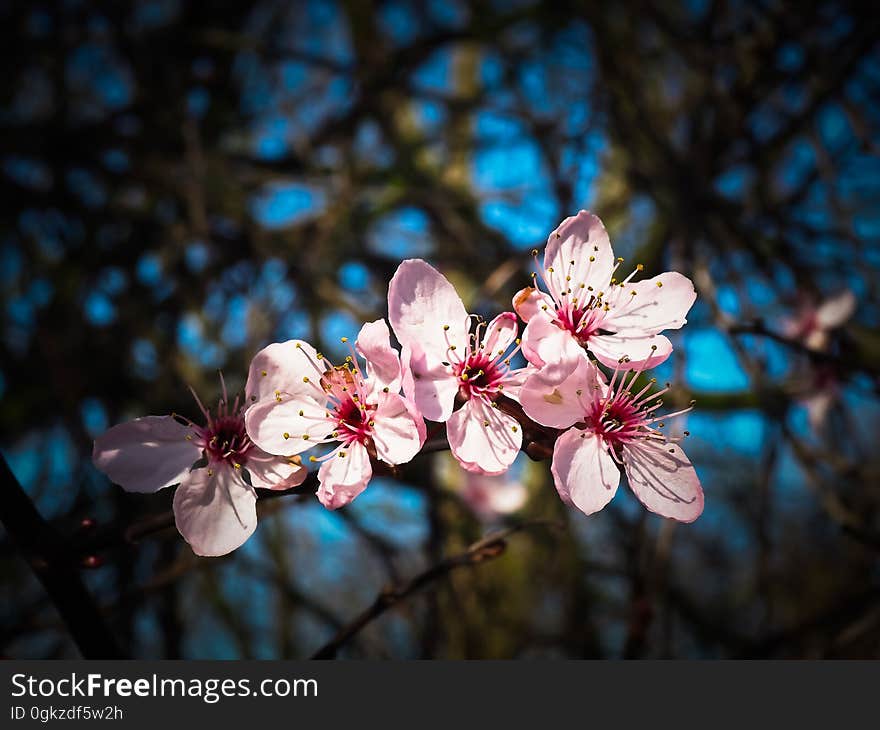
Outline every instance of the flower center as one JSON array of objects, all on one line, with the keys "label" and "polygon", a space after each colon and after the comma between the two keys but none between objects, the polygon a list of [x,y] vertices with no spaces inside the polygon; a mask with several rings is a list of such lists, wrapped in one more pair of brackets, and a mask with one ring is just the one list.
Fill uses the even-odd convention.
[{"label": "flower center", "polygon": [[468,399],[476,395],[492,399],[498,396],[508,367],[503,360],[492,360],[484,351],[475,351],[463,360],[453,365],[453,372],[459,380],[459,392],[463,398]]},{"label": "flower center", "polygon": [[354,442],[364,444],[371,438],[373,423],[370,417],[370,412],[376,409],[376,405],[364,404],[349,397],[338,401],[333,411],[333,415],[336,421],[339,440],[347,444]]},{"label": "flower center", "polygon": [[632,394],[628,393],[605,399],[598,400],[594,402],[590,411],[585,418],[586,425],[603,439],[610,446],[627,443],[642,435],[644,427],[648,425],[649,419],[646,413],[636,402]]},{"label": "flower center", "polygon": [[246,462],[248,453],[253,446],[246,432],[244,420],[240,414],[230,415],[219,415],[208,425],[202,429],[203,437],[203,447],[211,461],[225,461],[234,466],[236,465],[243,466]]},{"label": "flower center", "polygon": [[344,366],[340,366],[326,372],[321,379],[321,386],[330,396],[330,404],[332,408],[332,417],[337,425],[333,437],[346,444],[357,442],[364,444],[371,438],[374,423],[369,415],[376,410],[376,405],[366,403],[362,393],[361,383],[356,373]]},{"label": "flower center", "polygon": [[592,298],[586,307],[559,307],[556,312],[556,322],[559,327],[568,331],[576,338],[581,345],[586,345],[591,337],[601,331],[601,327],[606,311],[602,306],[601,300],[596,300]]}]

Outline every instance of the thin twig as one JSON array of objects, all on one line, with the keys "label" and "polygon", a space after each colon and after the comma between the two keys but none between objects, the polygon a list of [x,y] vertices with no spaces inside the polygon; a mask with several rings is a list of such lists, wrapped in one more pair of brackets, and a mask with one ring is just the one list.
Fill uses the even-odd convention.
[{"label": "thin twig", "polygon": [[517,532],[535,527],[557,527],[557,523],[545,520],[535,520],[522,523],[503,530],[492,533],[472,545],[464,552],[445,558],[404,583],[396,586],[392,586],[381,591],[372,604],[338,632],[333,638],[312,655],[312,659],[333,659],[341,648],[363,629],[367,625],[391,608],[429,584],[447,575],[459,567],[477,564],[500,556],[506,549],[508,537]]}]

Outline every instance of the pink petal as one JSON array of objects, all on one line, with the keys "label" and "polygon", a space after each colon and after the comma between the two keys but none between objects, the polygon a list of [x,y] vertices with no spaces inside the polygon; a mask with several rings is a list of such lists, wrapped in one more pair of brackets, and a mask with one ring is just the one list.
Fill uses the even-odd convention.
[{"label": "pink petal", "polygon": [[520,391],[522,386],[529,377],[540,370],[531,365],[525,367],[508,371],[503,380],[504,392],[505,396],[515,401],[519,402]]},{"label": "pink petal", "polygon": [[856,298],[850,290],[845,290],[839,294],[823,302],[816,310],[816,320],[820,328],[829,329],[833,329],[841,326],[854,315],[856,307]]},{"label": "pink petal", "polygon": [[309,344],[301,340],[291,340],[281,343],[272,343],[257,353],[250,365],[245,391],[247,402],[251,403],[259,400],[274,399],[276,391],[282,393],[287,397],[304,395],[317,398],[323,395],[319,384],[323,365],[317,356],[316,350]]},{"label": "pink petal", "polygon": [[631,489],[648,510],[657,514],[683,522],[692,522],[702,513],[704,504],[703,492],[696,472],[681,448],[674,444],[642,440],[628,445],[623,450],[623,461]]},{"label": "pink petal", "polygon": [[520,402],[526,414],[538,424],[558,429],[567,428],[584,419],[588,404],[594,400],[596,387],[602,387],[599,382],[596,369],[582,354],[572,366],[572,373],[560,382],[548,381],[542,372],[531,375],[522,386],[519,396]]},{"label": "pink petal", "polygon": [[132,492],[153,492],[180,482],[187,477],[190,467],[201,457],[201,449],[186,437],[194,434],[193,429],[182,425],[169,416],[146,416],[113,427],[94,440],[93,464],[115,483]]},{"label": "pink petal", "polygon": [[818,431],[826,419],[830,409],[837,399],[836,389],[828,388],[817,391],[802,399],[802,403],[807,410],[809,424],[814,430]]},{"label": "pink petal", "polygon": [[525,327],[522,338],[522,351],[527,360],[542,371],[545,379],[559,382],[571,373],[578,359],[583,356],[583,350],[576,340],[569,332],[558,327],[549,317],[543,314],[533,317]]},{"label": "pink petal", "polygon": [[318,474],[320,485],[317,495],[320,502],[328,509],[334,510],[347,504],[359,495],[367,487],[372,475],[372,469],[366,448],[356,442],[347,447],[340,448],[336,454],[325,461],[320,468]]},{"label": "pink petal", "polygon": [[401,346],[418,344],[427,355],[434,360],[445,361],[449,359],[448,346],[453,343],[463,352],[468,342],[469,321],[465,308],[455,290],[445,277],[421,259],[408,259],[400,264],[389,285],[388,299],[389,321]]},{"label": "pink petal", "polygon": [[392,465],[407,463],[416,455],[423,445],[425,436],[424,423],[412,405],[406,400],[395,393],[382,394],[377,408],[372,417],[374,422],[373,431],[373,439],[378,457],[383,461]]},{"label": "pink petal", "polygon": [[514,342],[518,333],[518,323],[516,315],[512,312],[503,312],[490,321],[487,327],[482,343],[483,350],[493,359],[497,356],[507,351]]},{"label": "pink petal", "polygon": [[491,475],[505,473],[515,459],[522,444],[522,433],[518,422],[511,416],[487,405],[478,398],[471,398],[447,420],[447,438],[452,453],[464,469],[473,472]]},{"label": "pink petal", "polygon": [[811,350],[820,352],[825,351],[828,347],[830,339],[829,330],[818,328],[812,328],[804,332],[799,333],[799,339],[802,339],[804,345]]},{"label": "pink petal", "polygon": [[673,348],[669,339],[662,335],[643,335],[615,334],[613,335],[602,335],[591,337],[588,343],[588,348],[601,363],[611,368],[617,367],[622,357],[629,357],[628,368],[637,369],[642,368],[647,369],[655,367],[666,360],[671,353]]},{"label": "pink petal", "polygon": [[[529,286],[517,292],[512,301],[514,309],[520,317],[522,321],[528,323],[532,317],[542,311],[555,311],[555,305],[551,297],[543,292],[533,287]],[[542,308],[546,306],[546,310]]]},{"label": "pink petal", "polygon": [[[581,284],[600,290],[605,289],[609,283],[614,266],[614,256],[607,233],[600,219],[588,212],[582,210],[575,216],[566,218],[548,239],[544,257],[544,266],[552,293],[558,302],[561,298],[560,294],[569,288],[576,289]],[[570,277],[570,281],[566,281],[566,276]],[[548,272],[551,267],[554,271]]]},{"label": "pink petal", "polygon": [[[646,280],[628,284],[618,294],[604,323],[609,329],[619,332],[629,332],[633,334],[657,334],[666,329],[678,329],[686,323],[686,316],[697,297],[692,281],[678,272],[667,272]],[[630,295],[634,290],[635,296]]]},{"label": "pink petal", "polygon": [[366,359],[366,374],[374,389],[386,387],[392,392],[396,393],[400,391],[401,383],[401,369],[400,360],[397,352],[390,344],[390,333],[387,325],[383,318],[375,321],[364,324],[359,332],[356,343],[357,351]]},{"label": "pink petal", "polygon": [[601,510],[610,502],[616,492],[620,477],[619,471],[602,440],[591,432],[572,428],[558,438],[554,447],[551,470],[558,493],[563,500],[588,515]]},{"label": "pink petal", "polygon": [[247,455],[246,467],[251,479],[251,483],[254,487],[281,490],[288,489],[299,485],[304,481],[308,473],[307,469],[291,457],[275,456],[254,447]]},{"label": "pink petal", "polygon": [[252,441],[261,449],[271,454],[290,456],[306,451],[333,431],[334,423],[327,417],[324,403],[320,403],[306,397],[298,400],[290,400],[279,402],[273,399],[257,402],[245,413],[245,423],[247,432]]},{"label": "pink petal", "polygon": [[436,361],[430,362],[417,343],[410,346],[405,345],[402,350],[401,359],[404,370],[403,377],[403,387],[404,391],[424,417],[430,420],[442,422],[448,419],[452,412],[455,398],[460,383],[452,373],[450,368]]},{"label": "pink petal", "polygon": [[252,535],[257,526],[256,493],[241,480],[230,467],[222,465],[214,469],[203,468],[192,471],[189,479],[181,483],[174,495],[173,508],[177,528],[196,554],[202,556],[222,556],[238,548]]}]

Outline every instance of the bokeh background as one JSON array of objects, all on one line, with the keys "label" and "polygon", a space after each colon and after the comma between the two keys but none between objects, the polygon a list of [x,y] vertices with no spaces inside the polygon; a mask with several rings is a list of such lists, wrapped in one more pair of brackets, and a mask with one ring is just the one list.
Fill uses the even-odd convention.
[{"label": "bokeh background", "polygon": [[[371,623],[340,651],[340,656],[380,658],[673,657],[877,657],[880,653],[880,517],[878,274],[880,260],[880,15],[871,3],[692,0],[686,2],[288,1],[59,0],[1,3],[0,156],[1,206],[0,449],[43,518],[54,553],[87,584],[101,620],[126,655],[143,658],[308,657],[390,585],[410,578],[497,527],[541,518],[557,526],[516,533],[502,556],[447,574]],[[168,511],[172,494],[127,495],[90,465],[91,439],[110,425],[140,415],[174,411],[197,416],[187,385],[214,401],[221,369],[233,390],[241,388],[251,355],[268,342],[301,337],[338,358],[339,336],[355,336],[361,322],[386,315],[387,282],[402,257],[426,257],[456,284],[470,310],[494,316],[528,280],[530,254],[562,219],[583,207],[603,217],[616,252],[651,275],[674,268],[694,278],[700,297],[658,378],[674,381],[669,406],[697,399],[697,410],[677,423],[706,489],[706,512],[694,525],[676,525],[648,514],[624,487],[606,510],[589,518],[562,505],[551,483],[548,464],[520,456],[511,474],[487,483],[467,479],[445,453],[421,455],[395,478],[380,478],[349,507],[331,514],[310,495],[264,501],[256,536],[227,559],[197,559],[173,529],[139,530]],[[9,524],[0,535],[0,653],[13,657],[75,657],[81,652],[32,569],[36,556],[18,549]],[[796,324],[823,302],[848,290],[856,299],[856,311],[812,351]],[[5,518],[15,523],[11,482],[0,492]]]}]

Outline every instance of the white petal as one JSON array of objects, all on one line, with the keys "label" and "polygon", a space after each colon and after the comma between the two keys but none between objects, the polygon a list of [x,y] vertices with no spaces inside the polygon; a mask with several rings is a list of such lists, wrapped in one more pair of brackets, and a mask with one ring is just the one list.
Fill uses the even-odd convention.
[{"label": "white petal", "polygon": [[560,436],[555,444],[551,469],[556,487],[562,499],[588,515],[603,509],[611,500],[616,492],[620,477],[619,471],[602,440],[591,432],[572,428]]},{"label": "white petal", "polygon": [[389,285],[388,297],[389,321],[401,346],[418,344],[430,358],[440,361],[447,360],[449,344],[455,344],[462,353],[468,342],[469,320],[463,304],[455,289],[443,275],[421,259],[408,259],[400,264]]},{"label": "white petal", "polygon": [[566,218],[549,237],[544,256],[544,266],[551,291],[557,301],[562,301],[561,293],[571,289],[579,288],[581,283],[600,291],[608,286],[614,266],[614,256],[607,233],[600,219],[591,213],[582,210],[575,216]]},{"label": "white petal", "polygon": [[248,454],[245,467],[250,476],[253,487],[282,490],[297,486],[303,482],[309,471],[302,465],[299,457],[278,456],[269,454],[253,446]]},{"label": "white petal", "polygon": [[510,467],[517,455],[522,443],[522,433],[519,423],[511,416],[486,404],[480,398],[471,398],[447,420],[447,438],[453,455],[466,470],[489,475],[503,473]]},{"label": "white petal", "polygon": [[334,424],[327,415],[324,403],[319,403],[308,398],[278,402],[273,399],[258,402],[248,409],[245,415],[246,430],[252,441],[263,450],[271,454],[291,456],[301,453],[311,448],[333,431]]},{"label": "white petal", "polygon": [[820,304],[816,312],[816,319],[819,326],[824,329],[833,329],[841,326],[854,314],[856,307],[856,298],[850,290],[846,290]]},{"label": "white petal", "polygon": [[284,398],[305,396],[315,399],[321,396],[320,378],[325,367],[312,346],[301,340],[291,340],[281,343],[274,343],[262,349],[253,359],[250,365],[245,391],[247,403],[273,399],[277,393],[283,394]]},{"label": "white petal", "polygon": [[174,495],[173,509],[178,530],[198,556],[222,556],[241,546],[257,528],[256,492],[244,483],[231,467],[221,465],[214,468],[203,468],[194,470],[188,479],[180,484]]},{"label": "white petal", "polygon": [[335,455],[326,460],[319,469],[318,476],[320,487],[317,494],[319,501],[328,509],[334,510],[347,504],[355,498],[367,487],[372,475],[372,469],[367,451],[360,443],[353,443],[348,447],[340,448]]},{"label": "white petal", "polygon": [[93,460],[96,467],[104,473],[115,483],[132,492],[154,492],[179,482],[186,477],[191,466],[200,459],[201,449],[186,437],[194,435],[193,429],[182,425],[169,416],[146,416],[111,428],[94,441]]},{"label": "white petal", "polygon": [[452,373],[450,367],[439,362],[430,360],[417,344],[411,346],[405,345],[402,350],[403,378],[403,390],[414,403],[423,416],[429,420],[441,422],[447,420],[452,413],[455,397],[459,387],[459,381]]},{"label": "white petal", "polygon": [[398,353],[390,344],[390,332],[383,318],[363,325],[357,338],[356,345],[358,351],[365,359],[367,377],[373,390],[380,390],[386,386],[392,393],[399,393],[401,386],[401,366]]},{"label": "white petal", "polygon": [[374,424],[372,434],[378,458],[389,464],[395,465],[409,462],[420,450],[424,442],[425,434],[424,423],[413,405],[397,393],[381,394],[378,406],[372,417]]},{"label": "white petal", "polygon": [[647,509],[662,516],[685,522],[693,522],[703,512],[704,498],[699,479],[691,463],[678,445],[651,441],[639,441],[623,447],[623,461],[631,489]]}]

